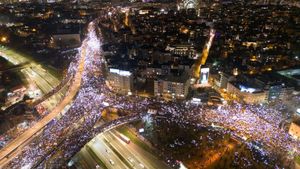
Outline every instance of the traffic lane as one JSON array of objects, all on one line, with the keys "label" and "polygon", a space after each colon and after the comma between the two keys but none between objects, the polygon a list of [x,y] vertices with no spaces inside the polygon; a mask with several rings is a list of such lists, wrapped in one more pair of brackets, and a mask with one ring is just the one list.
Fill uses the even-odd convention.
[{"label": "traffic lane", "polygon": [[[140,156],[138,156],[140,160],[139,161],[146,166],[151,166],[153,169],[162,168],[166,169],[171,168],[161,160],[157,158],[157,157],[150,153],[145,150],[137,145],[132,143],[131,143],[127,145],[126,144],[126,148],[131,152],[134,154],[140,154]],[[115,130],[112,131],[114,134],[116,138],[117,131]]]},{"label": "traffic lane", "polygon": [[88,168],[86,169],[92,168],[96,168],[97,164],[98,165],[97,163],[92,157],[86,149],[86,147],[85,147],[83,148],[82,148],[79,154],[78,161],[76,161],[76,163],[80,163],[82,165],[86,167],[84,167],[85,169]]},{"label": "traffic lane", "polygon": [[[96,137],[94,141],[89,142],[88,145],[101,160],[108,168],[113,169],[123,169],[128,168],[113,152],[103,140],[103,138]],[[113,165],[112,163],[110,160],[114,161],[113,162]]]},{"label": "traffic lane", "polygon": [[[121,140],[116,136],[114,135],[109,131],[107,132],[105,132],[103,136],[108,140],[109,140],[110,143],[132,166],[133,167],[136,169],[142,169],[148,168],[146,169],[151,169],[153,168],[149,165],[147,165],[143,164],[139,158],[140,158],[140,154],[135,154],[135,155],[127,148],[126,143]],[[145,166],[144,168],[141,166],[141,162],[143,166]]]},{"label": "traffic lane", "polygon": [[[97,139],[102,146],[104,148],[100,150],[102,150],[102,154],[106,157],[108,161],[108,165],[107,167],[109,166],[114,169],[115,168],[120,167],[118,168],[123,169],[128,168],[119,158],[108,145],[104,140],[104,138],[98,135]],[[110,159],[113,161],[114,165],[111,164]],[[99,143],[98,146],[100,145]],[[117,166],[116,165],[117,163]]]}]

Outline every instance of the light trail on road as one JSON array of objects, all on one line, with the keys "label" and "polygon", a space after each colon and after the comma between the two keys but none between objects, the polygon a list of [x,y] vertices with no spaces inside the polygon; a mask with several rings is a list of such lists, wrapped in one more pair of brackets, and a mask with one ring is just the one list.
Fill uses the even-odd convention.
[{"label": "light trail on road", "polygon": [[[227,129],[233,134],[242,135],[246,136],[250,139],[262,142],[270,152],[287,154],[289,152],[293,152],[300,155],[300,142],[291,138],[287,133],[271,122],[277,122],[273,119],[266,120],[268,116],[256,111],[277,111],[267,107],[265,108],[257,106],[245,106],[238,103],[222,106],[218,109],[215,109],[183,103],[173,102],[167,102],[157,99],[152,99],[135,96],[118,96],[111,92],[106,85],[102,70],[103,60],[101,45],[103,40],[100,32],[97,36],[96,32],[99,21],[101,25],[101,19],[97,19],[90,23],[88,29],[88,34],[81,47],[80,52],[85,58],[84,66],[80,67],[78,71],[82,73],[82,80],[80,84],[80,89],[70,109],[58,120],[53,120],[45,127],[44,131],[25,147],[20,154],[9,163],[6,167],[11,168],[20,168],[23,166],[42,168],[46,166],[59,167],[66,165],[66,160],[70,159],[82,147],[97,134],[113,127],[123,122],[131,121],[133,117],[139,119],[147,110],[150,105],[155,105],[160,113],[166,113],[171,114],[185,124],[193,123],[197,125],[209,126],[213,123],[222,126]],[[101,117],[101,111],[106,107],[103,102],[133,113],[132,117],[125,117],[111,122],[108,126],[100,127],[95,129],[94,126]],[[99,77],[94,76],[96,70],[101,73]],[[75,70],[78,68],[74,67],[69,70]],[[75,81],[80,77],[74,77]]]}]

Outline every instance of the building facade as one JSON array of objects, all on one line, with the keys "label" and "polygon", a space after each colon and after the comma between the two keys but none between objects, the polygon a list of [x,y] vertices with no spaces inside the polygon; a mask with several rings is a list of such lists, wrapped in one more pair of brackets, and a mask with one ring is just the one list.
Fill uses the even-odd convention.
[{"label": "building facade", "polygon": [[264,103],[268,100],[266,100],[267,96],[267,92],[262,90],[254,91],[255,90],[250,88],[248,89],[238,87],[233,83],[228,83],[227,86],[227,92],[233,96],[238,98],[248,104],[255,104]]},{"label": "building facade", "polygon": [[107,81],[108,79],[109,84],[116,93],[125,94],[130,94],[132,93],[133,85],[133,76],[131,72],[123,70],[116,69],[110,68],[108,74]]},{"label": "building facade", "polygon": [[162,97],[168,99],[185,99],[188,94],[190,84],[189,79],[186,78],[181,80],[175,80],[172,78],[168,78],[166,79],[158,79],[154,81],[154,95],[157,97]]},{"label": "building facade", "polygon": [[174,54],[182,56],[187,56],[192,59],[195,58],[196,58],[196,54],[197,52],[194,47],[193,45],[188,45],[190,44],[185,45],[181,44],[176,44],[178,45],[167,46],[166,51],[170,51],[173,55]]}]

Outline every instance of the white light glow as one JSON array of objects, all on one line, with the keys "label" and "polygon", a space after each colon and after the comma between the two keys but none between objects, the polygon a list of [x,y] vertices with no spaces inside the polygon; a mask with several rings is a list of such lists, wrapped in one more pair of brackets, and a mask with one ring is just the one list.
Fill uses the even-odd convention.
[{"label": "white light glow", "polygon": [[239,86],[242,92],[245,92],[252,93],[256,91],[256,89],[252,88],[248,88],[244,86],[241,85]]}]

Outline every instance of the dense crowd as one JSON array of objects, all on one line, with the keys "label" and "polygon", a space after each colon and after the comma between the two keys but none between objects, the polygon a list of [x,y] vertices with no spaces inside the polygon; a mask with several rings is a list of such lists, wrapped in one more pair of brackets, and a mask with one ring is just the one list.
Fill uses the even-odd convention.
[{"label": "dense crowd", "polygon": [[[222,106],[215,108],[176,102],[165,102],[161,100],[155,99],[144,98],[136,96],[120,96],[115,94],[106,86],[101,67],[103,61],[102,56],[100,36],[95,33],[95,24],[93,21],[89,26],[88,34],[82,45],[80,51],[85,50],[85,65],[82,80],[81,87],[69,110],[65,112],[60,119],[54,119],[46,127],[41,134],[34,139],[14,160],[8,164],[7,168],[25,168],[38,167],[43,168],[44,163],[50,163],[55,166],[60,163],[50,162],[61,159],[68,159],[74,155],[84,144],[96,135],[99,131],[103,131],[103,129],[94,128],[95,124],[101,117],[101,111],[109,105],[114,107],[132,112],[133,116],[114,121],[104,128],[107,129],[122,122],[130,121],[138,116],[133,115],[147,112],[149,106],[154,105],[158,112],[164,114],[172,114],[169,120],[175,119],[180,121],[181,125],[192,123],[199,125],[210,126],[214,124],[222,126],[240,137],[261,142],[267,150],[278,153],[285,152],[294,152],[300,155],[300,142],[292,139],[288,134],[279,127],[280,122],[286,118],[280,113],[280,109],[276,109],[262,105],[244,105],[237,103]],[[76,73],[78,64],[71,64],[69,70],[71,72]],[[99,77],[95,77],[95,72],[100,73]],[[60,155],[53,157],[54,153],[60,153]],[[104,101],[108,105],[103,105]],[[84,57],[79,54],[78,57]]]}]

